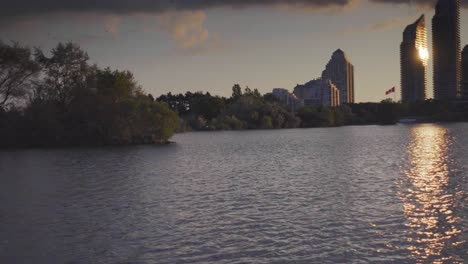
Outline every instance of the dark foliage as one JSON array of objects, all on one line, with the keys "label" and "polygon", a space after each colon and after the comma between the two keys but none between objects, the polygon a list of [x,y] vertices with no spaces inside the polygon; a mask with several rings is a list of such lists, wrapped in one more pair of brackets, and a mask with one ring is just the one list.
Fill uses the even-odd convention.
[{"label": "dark foliage", "polygon": [[[21,87],[28,96],[26,105],[0,108],[0,147],[7,147],[104,145],[112,144],[159,143],[166,142],[173,134],[178,127],[179,121],[177,114],[164,104],[154,100],[151,95],[146,95],[137,84],[131,72],[106,69],[100,69],[95,66],[88,64],[88,55],[77,46],[71,43],[58,45],[51,53],[51,57],[46,57],[41,51],[36,49],[34,58],[30,58],[40,69],[40,78],[35,78],[33,84]],[[26,53],[23,49],[17,51]]]},{"label": "dark foliage", "polygon": [[32,57],[30,49],[21,46],[17,43],[13,43],[12,45],[7,45],[0,41],[0,108],[7,108],[11,106],[9,104],[26,97],[30,87],[31,82],[40,70],[39,64]]},{"label": "dark foliage", "polygon": [[293,113],[288,112],[281,103],[268,97],[263,97],[257,89],[251,90],[248,86],[243,91],[237,83],[232,89],[233,92],[231,98],[224,98],[216,96],[212,96],[208,93],[204,94],[200,92],[194,93],[187,92],[186,94],[173,95],[170,93],[160,96],[157,100],[168,104],[173,110],[178,112],[189,129],[202,130],[224,130],[257,129],[294,128],[299,126],[299,120],[295,117]]}]

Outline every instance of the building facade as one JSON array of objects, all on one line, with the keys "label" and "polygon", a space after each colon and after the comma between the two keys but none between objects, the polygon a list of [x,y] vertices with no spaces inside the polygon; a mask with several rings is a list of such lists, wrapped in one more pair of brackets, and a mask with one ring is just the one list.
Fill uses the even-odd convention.
[{"label": "building facade", "polygon": [[289,108],[289,110],[294,111],[298,109],[303,106],[302,102],[295,94],[291,93],[286,89],[282,88],[275,88],[272,90],[272,94],[279,100]]},{"label": "building facade", "polygon": [[322,74],[322,79],[328,79],[332,81],[340,91],[340,103],[355,103],[354,88],[354,66],[350,62],[345,53],[341,49],[337,49],[333,54],[331,59],[326,66],[326,67]]},{"label": "building facade", "polygon": [[427,47],[427,34],[424,15],[422,15],[416,22],[406,27],[403,34],[403,40],[400,46],[401,91],[402,101],[406,103],[411,102],[424,101],[426,98],[426,93],[427,71],[429,55]]},{"label": "building facade", "polygon": [[294,93],[297,97],[303,101],[303,106],[327,106],[334,107],[340,105],[340,92],[338,88],[334,84],[331,80],[327,79],[316,79],[309,82],[303,85],[297,85],[294,89]]},{"label": "building facade", "polygon": [[461,94],[461,66],[460,51],[461,47],[460,40],[460,0],[439,0],[436,5],[435,15],[432,20],[433,41],[434,89],[434,98],[440,100],[453,100],[459,98]]},{"label": "building facade", "polygon": [[462,90],[463,98],[464,100],[468,100],[468,45],[466,45],[463,50],[462,55]]}]

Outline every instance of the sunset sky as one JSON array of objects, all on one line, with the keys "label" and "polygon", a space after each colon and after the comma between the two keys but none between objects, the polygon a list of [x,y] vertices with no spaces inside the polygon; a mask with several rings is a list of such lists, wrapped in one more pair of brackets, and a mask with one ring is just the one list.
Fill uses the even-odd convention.
[{"label": "sunset sky", "polygon": [[[426,15],[429,47],[431,47],[431,20],[434,13],[432,1],[378,0],[284,0],[163,0],[102,0],[97,4],[91,0],[76,1],[52,0],[0,0],[3,4],[0,13],[0,38],[4,41],[14,40],[31,47],[36,46],[49,51],[58,42],[75,42],[88,52],[92,62],[104,67],[130,70],[145,90],[157,96],[166,92],[207,91],[213,94],[230,96],[232,85],[236,83],[258,89],[263,93],[270,92],[272,88],[281,87],[291,90],[297,83],[303,83],[320,76],[333,51],[339,48],[345,51],[355,67],[356,97],[357,102],[379,101],[385,98],[384,92],[394,86],[400,89],[399,47],[405,26],[413,22],[422,14]],[[462,47],[468,44],[468,9],[462,9],[461,14]],[[432,65],[429,65],[428,94],[432,98]],[[463,4],[468,7],[468,0]]]}]

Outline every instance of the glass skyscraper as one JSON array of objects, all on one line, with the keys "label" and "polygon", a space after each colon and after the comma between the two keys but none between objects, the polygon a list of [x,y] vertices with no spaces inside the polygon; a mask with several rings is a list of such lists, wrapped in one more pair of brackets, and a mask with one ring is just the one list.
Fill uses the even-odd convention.
[{"label": "glass skyscraper", "polygon": [[403,34],[403,40],[400,47],[401,73],[401,93],[403,102],[409,102],[424,101],[426,98],[426,92],[427,70],[429,55],[427,47],[427,34],[424,15],[422,15],[416,22],[406,27]]},{"label": "glass skyscraper", "polygon": [[435,14],[432,21],[433,39],[434,89],[434,98],[441,100],[451,100],[459,98],[461,94],[461,66],[460,51],[461,47],[460,40],[460,0],[439,0],[436,5]]},{"label": "glass skyscraper", "polygon": [[462,90],[463,98],[464,100],[468,100],[468,45],[466,45],[462,53]]}]

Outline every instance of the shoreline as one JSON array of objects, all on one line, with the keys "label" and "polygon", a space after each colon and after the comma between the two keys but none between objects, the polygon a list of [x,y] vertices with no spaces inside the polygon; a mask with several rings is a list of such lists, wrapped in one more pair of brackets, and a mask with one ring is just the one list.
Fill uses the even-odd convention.
[{"label": "shoreline", "polygon": [[[431,121],[427,122],[402,123],[398,122],[394,124],[380,124],[376,123],[368,124],[357,124],[337,126],[308,127],[289,128],[267,129],[249,129],[227,130],[194,130],[188,131],[176,132],[175,135],[180,134],[193,133],[216,132],[235,132],[258,131],[290,130],[320,129],[333,128],[354,127],[377,126],[381,126],[383,127],[401,125],[408,126],[426,124],[445,124],[468,123],[467,121]],[[176,145],[178,143],[176,141],[168,140],[164,142],[154,143],[137,143],[115,144],[98,144],[94,145],[90,144],[82,145],[72,145],[40,146],[36,145],[28,146],[0,147],[0,151],[9,150],[46,150],[69,149],[103,148],[118,148],[134,146],[155,146],[159,147],[164,146]]]}]

